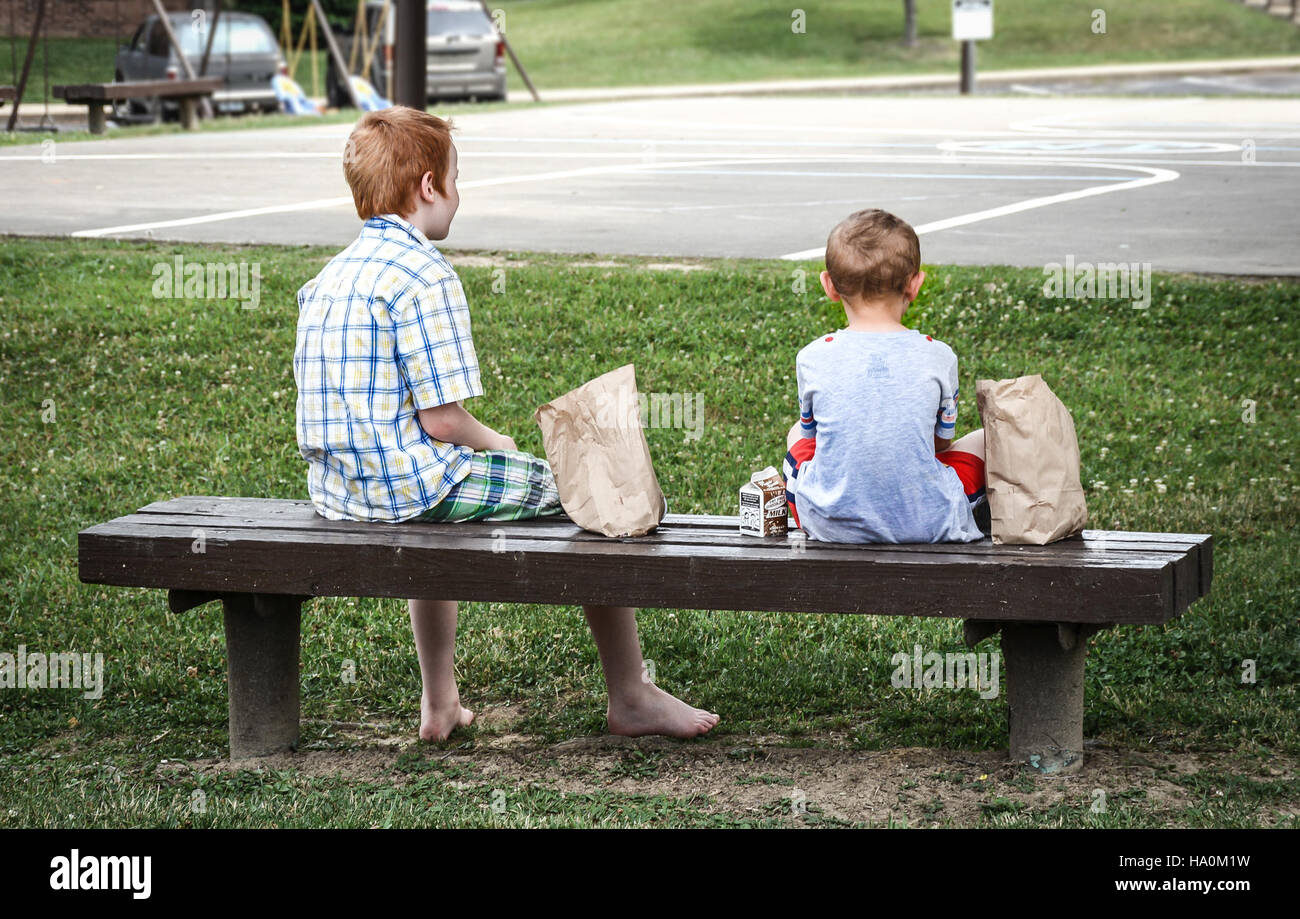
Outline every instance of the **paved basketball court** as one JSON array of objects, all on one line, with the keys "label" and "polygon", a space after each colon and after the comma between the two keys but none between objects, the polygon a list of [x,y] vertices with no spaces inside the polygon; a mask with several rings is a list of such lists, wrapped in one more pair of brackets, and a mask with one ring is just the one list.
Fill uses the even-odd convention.
[{"label": "paved basketball court", "polygon": [[[1300,100],[1198,97],[1146,99],[1032,97],[750,97],[633,101],[513,109],[457,116],[462,202],[447,250],[522,250],[672,256],[817,257],[829,227],[853,209],[874,205],[899,213],[921,230],[926,261],[1037,266],[1062,260],[1148,262],[1157,270],[1296,275],[1300,233]],[[0,232],[258,243],[346,244],[358,229],[339,162],[348,126],[306,125],[302,128],[224,132],[0,149]]]}]

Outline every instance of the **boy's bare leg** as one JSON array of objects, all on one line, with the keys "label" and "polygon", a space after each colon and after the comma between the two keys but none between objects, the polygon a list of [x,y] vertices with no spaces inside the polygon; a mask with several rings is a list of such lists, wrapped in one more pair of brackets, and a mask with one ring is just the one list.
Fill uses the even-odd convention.
[{"label": "boy's bare leg", "polygon": [[953,442],[947,449],[950,450],[964,452],[977,455],[982,461],[985,457],[985,443],[984,432],[982,428],[970,432]]},{"label": "boy's bare leg", "polygon": [[654,685],[646,676],[633,607],[593,606],[584,607],[588,624],[599,653],[608,692],[607,718],[611,733],[627,736],[638,736],[655,734],[686,738],[704,734],[719,722],[718,715],[692,707]]},{"label": "boy's bare leg", "polygon": [[454,674],[454,654],[458,612],[457,602],[422,599],[408,600],[411,624],[422,676],[421,713],[419,735],[422,740],[439,741],[446,739],[456,727],[469,725],[473,719],[473,713],[461,706]]}]

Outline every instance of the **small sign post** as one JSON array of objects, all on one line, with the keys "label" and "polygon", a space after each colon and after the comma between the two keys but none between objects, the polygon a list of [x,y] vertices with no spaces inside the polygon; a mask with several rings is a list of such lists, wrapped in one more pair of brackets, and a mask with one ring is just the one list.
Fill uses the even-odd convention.
[{"label": "small sign post", "polygon": [[961,94],[969,94],[974,91],[975,79],[975,41],[986,40],[993,38],[993,0],[952,0],[952,17],[953,39],[962,42]]}]

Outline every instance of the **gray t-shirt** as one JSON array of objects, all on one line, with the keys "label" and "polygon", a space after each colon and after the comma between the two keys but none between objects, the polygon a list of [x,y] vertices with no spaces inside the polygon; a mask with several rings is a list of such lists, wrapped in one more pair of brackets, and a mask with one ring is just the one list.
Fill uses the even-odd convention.
[{"label": "gray t-shirt", "polygon": [[797,378],[803,435],[816,437],[816,451],[787,482],[803,530],[809,537],[823,541],[865,543],[962,542],[983,539],[957,471],[935,459],[934,437],[952,438],[957,415],[958,379],[956,354],[945,344],[912,330],[884,333],[842,330],[820,338],[803,348],[797,356]]}]

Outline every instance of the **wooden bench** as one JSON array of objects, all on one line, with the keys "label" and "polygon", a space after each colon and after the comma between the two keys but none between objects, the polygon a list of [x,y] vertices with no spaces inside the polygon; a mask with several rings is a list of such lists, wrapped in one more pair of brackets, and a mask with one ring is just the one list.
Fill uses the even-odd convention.
[{"label": "wooden bench", "polygon": [[1045,773],[1072,772],[1082,767],[1083,674],[1088,636],[1109,625],[1166,623],[1210,591],[1213,541],[1206,535],[1087,531],[1080,537],[1044,547],[995,546],[991,543],[884,546],[855,546],[741,536],[736,517],[669,515],[657,532],[637,539],[610,539],[583,531],[563,517],[516,523],[376,524],[325,520],[306,501],[183,496],[79,532],[79,575],[87,583],[168,589],[168,605],[177,614],[213,600],[223,601],[228,657],[231,757],[266,755],[295,747],[299,729],[299,647],[301,603],[315,596],[422,597],[476,601],[948,617],[964,619],[964,639],[969,646],[1000,630],[1007,677],[1011,756]]},{"label": "wooden bench", "polygon": [[106,129],[105,105],[117,101],[142,98],[173,98],[179,101],[181,121],[186,130],[197,129],[199,121],[198,104],[201,99],[209,97],[224,85],[224,77],[207,77],[190,80],[164,80],[55,85],[52,90],[53,95],[72,105],[88,105],[88,125],[90,133],[103,134]]}]

